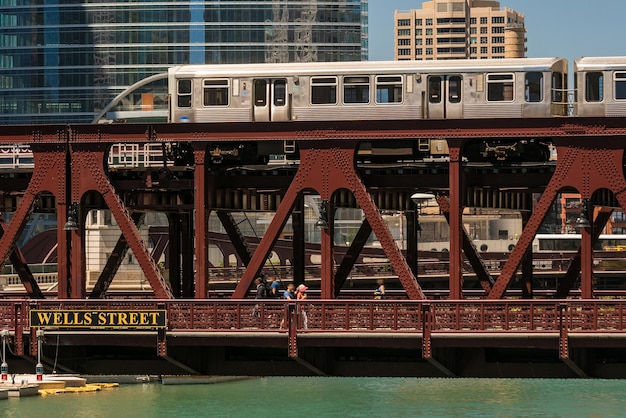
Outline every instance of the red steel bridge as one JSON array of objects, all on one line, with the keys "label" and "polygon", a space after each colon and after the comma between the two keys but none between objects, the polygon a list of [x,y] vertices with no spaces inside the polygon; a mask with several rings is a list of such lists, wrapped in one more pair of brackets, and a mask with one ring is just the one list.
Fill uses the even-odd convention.
[{"label": "red steel bridge", "polygon": [[[571,374],[583,376],[586,368],[598,372],[603,361],[571,361],[570,348],[598,347],[609,350],[623,347],[624,309],[620,298],[600,299],[594,285],[594,243],[615,209],[626,209],[625,146],[626,122],[623,118],[483,119],[479,120],[250,123],[17,126],[0,126],[0,144],[29,145],[35,162],[30,170],[7,170],[1,173],[2,212],[14,212],[9,224],[0,219],[0,253],[3,264],[10,260],[24,285],[24,296],[2,301],[2,322],[10,334],[17,353],[24,353],[24,338],[36,353],[39,329],[61,345],[155,345],[159,356],[184,369],[218,372],[222,369],[185,364],[169,355],[176,346],[222,345],[283,347],[311,372],[340,372],[323,361],[304,360],[303,350],[326,345],[337,347],[414,347],[436,371],[450,375],[467,375],[458,364],[467,353],[445,352],[452,347],[530,347],[555,349]],[[305,282],[305,244],[303,236],[303,195],[315,194],[328,204],[328,227],[321,229],[319,284],[319,297],[305,303],[248,300],[254,280],[262,271],[290,216],[293,224],[291,267],[295,284]],[[581,247],[548,295],[534,290],[531,243],[558,193],[578,192],[592,217],[590,226],[581,228]],[[416,220],[410,196],[417,191],[433,192],[450,228],[448,284],[433,301],[420,283],[418,271]],[[517,210],[523,212],[524,230],[497,275],[489,270],[462,226],[464,207]],[[32,212],[46,210],[57,214],[58,287],[55,295],[43,294],[16,243]],[[368,301],[345,298],[347,279],[371,232],[375,234],[403,293],[402,300]],[[504,138],[550,141],[557,148],[557,162],[473,164],[463,158],[467,140]],[[412,141],[421,138],[444,138],[449,146],[449,158],[442,163],[357,164],[356,155],[360,141]],[[295,141],[299,149],[299,164],[285,168],[220,167],[210,163],[215,144]],[[112,172],[106,164],[109,148],[117,144],[188,144],[193,160],[177,167],[146,168],[124,173]],[[90,209],[110,209],[122,233],[94,288],[86,291],[84,218]],[[231,300],[208,299],[211,280],[209,214],[218,216],[245,268],[233,287]],[[136,226],[144,213],[152,210],[169,214],[169,255],[180,261],[171,265],[168,280],[151,255]],[[108,289],[127,249],[131,249],[153,292],[146,299],[111,299]],[[73,328],[84,319],[81,312],[100,311],[140,314],[142,309],[161,312],[168,318],[166,324],[153,324],[153,330],[138,330],[135,322],[107,323],[87,333]],[[365,216],[356,237],[345,251],[337,252],[333,240],[333,213],[337,207],[359,207]],[[269,228],[252,251],[230,213],[249,210],[274,211]],[[401,252],[381,215],[386,210],[405,211],[407,218],[407,249]],[[31,325],[37,311],[64,313],[56,326]],[[464,265],[470,264],[480,291],[466,292]],[[77,221],[77,230],[63,230],[69,215]],[[435,359],[433,347],[442,350],[442,361]],[[533,193],[541,193],[541,198],[533,204]]]}]

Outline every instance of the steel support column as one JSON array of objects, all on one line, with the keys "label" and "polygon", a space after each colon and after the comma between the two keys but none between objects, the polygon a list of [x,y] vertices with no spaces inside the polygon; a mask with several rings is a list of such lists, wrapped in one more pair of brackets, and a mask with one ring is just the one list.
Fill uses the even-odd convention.
[{"label": "steel support column", "polygon": [[294,209],[292,213],[292,218],[293,236],[292,240],[293,248],[291,263],[293,275],[293,281],[296,286],[300,284],[304,283],[306,263],[305,228],[305,215],[304,196],[300,195],[299,196],[296,201]]},{"label": "steel support column", "polygon": [[[301,161],[297,172],[263,238],[253,256],[251,261],[234,293],[232,298],[242,298],[247,294],[254,279],[258,274],[294,206],[298,194],[305,189],[311,189],[318,192],[322,200],[331,201],[333,193],[340,189],[346,189],[352,192],[370,224],[407,294],[410,299],[425,299],[424,294],[413,275],[367,190],[356,173],[354,158],[358,140],[344,140],[340,142],[324,140],[302,141],[300,152]],[[334,293],[327,294],[334,284],[334,274],[328,266],[333,264],[328,258],[333,251],[328,251],[329,240],[326,251],[322,253],[322,269],[321,286],[323,298],[334,298]],[[333,283],[325,284],[326,280]],[[341,146],[331,146],[337,143]],[[331,240],[330,236],[325,239]]]},{"label": "steel support column", "polygon": [[181,284],[181,262],[182,250],[181,227],[181,218],[179,213],[173,213],[168,216],[169,220],[169,238],[167,264],[169,284],[174,297],[182,297]]},{"label": "steel support column", "polygon": [[405,254],[408,265],[415,277],[418,277],[418,259],[417,236],[418,232],[416,222],[416,210],[410,210],[405,212],[406,218],[406,250]]},{"label": "steel support column", "polygon": [[[532,248],[529,248],[526,252],[522,260],[521,266],[522,272],[522,297],[530,300],[533,296],[533,257]],[[522,230],[525,228],[529,218],[529,214],[527,212],[523,212],[521,216],[522,218]]]},{"label": "steel support column", "polygon": [[[33,174],[26,190],[9,224],[0,238],[0,254],[1,260],[0,267],[4,265],[8,257],[12,254],[16,242],[23,230],[31,214],[36,196],[43,191],[49,191],[55,194],[57,201],[57,221],[58,225],[64,225],[67,219],[66,204],[66,146],[62,144],[32,144],[31,148],[35,164]],[[66,280],[69,275],[66,262],[62,262],[67,251],[66,231],[59,227],[57,234],[58,247],[57,252],[59,261],[58,270],[58,298],[69,298],[68,284]]]},{"label": "steel support column", "polygon": [[462,183],[462,149],[463,141],[455,139],[448,139],[448,143],[450,160],[449,164],[450,210],[449,218],[450,232],[450,250],[449,255],[450,259],[449,270],[450,275],[449,284],[449,297],[454,300],[462,298],[463,275],[462,270],[462,237],[463,225],[462,221],[463,209],[463,202],[462,198],[464,189]]},{"label": "steel support column", "polygon": [[194,172],[194,203],[195,249],[194,253],[195,265],[195,288],[194,290],[196,299],[202,299],[208,297],[208,284],[209,276],[208,255],[209,241],[208,237],[209,231],[208,225],[209,213],[207,209],[208,205],[208,195],[206,177],[207,177],[206,158],[206,144],[202,143],[193,143],[195,171]]},{"label": "steel support column", "polygon": [[[580,247],[576,255],[571,261],[567,271],[563,277],[559,281],[555,298],[565,298],[569,296],[569,293],[581,270],[581,249]],[[592,248],[595,244],[606,224],[611,217],[612,209],[600,210],[593,224]]]},{"label": "steel support column", "polygon": [[[479,281],[482,287],[486,292],[490,291],[494,281],[475,246],[467,234],[463,226],[461,231],[462,237],[463,250]],[[449,199],[445,196],[438,196],[437,201],[441,211],[450,224],[450,206]]]},{"label": "steel support column", "polygon": [[[171,299],[173,296],[157,265],[152,258],[145,244],[124,203],[116,193],[104,170],[104,165],[108,143],[92,143],[78,141],[70,144],[71,165],[72,169],[71,178],[73,201],[79,202],[83,194],[91,189],[100,193],[113,215],[121,231],[125,236],[129,246],[152,288],[157,298]],[[71,264],[79,264],[71,269],[80,276],[71,278],[78,289],[72,289],[71,294],[73,298],[84,298],[85,267],[84,250],[77,254],[73,246]],[[82,241],[83,237],[73,232],[72,244],[82,248]],[[77,138],[71,137],[70,141]]]},{"label": "steel support column", "polygon": [[[554,140],[557,147],[558,159],[555,172],[530,218],[526,227],[502,270],[500,275],[489,295],[489,299],[502,299],[524,255],[531,245],[535,235],[556,196],[560,190],[566,187],[575,187],[580,193],[582,199],[591,199],[593,193],[597,190],[603,188],[613,192],[622,209],[626,211],[626,181],[623,170],[624,148],[624,139],[620,137],[599,138],[589,137],[584,138],[575,137],[571,138],[558,138]],[[593,252],[590,244],[592,239],[588,237],[588,242],[581,250],[581,260],[588,260],[581,264],[581,274],[590,284],[592,279]],[[591,293],[589,288],[586,293]]]},{"label": "steel support column", "polygon": [[181,231],[182,233],[181,254],[182,258],[182,273],[181,282],[182,298],[193,298],[194,294],[194,256],[193,258],[194,250],[193,239],[194,235],[193,220],[193,213],[185,213],[181,215],[183,219]]}]

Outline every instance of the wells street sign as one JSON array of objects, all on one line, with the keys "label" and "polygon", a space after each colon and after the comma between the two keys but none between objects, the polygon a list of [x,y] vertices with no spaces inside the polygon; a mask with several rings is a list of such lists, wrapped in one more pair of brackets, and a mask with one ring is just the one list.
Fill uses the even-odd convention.
[{"label": "wells street sign", "polygon": [[73,329],[77,328],[88,329],[146,329],[165,328],[167,325],[167,311],[158,309],[152,310],[55,310],[46,310],[34,309],[30,311],[30,326],[37,328],[54,328]]}]

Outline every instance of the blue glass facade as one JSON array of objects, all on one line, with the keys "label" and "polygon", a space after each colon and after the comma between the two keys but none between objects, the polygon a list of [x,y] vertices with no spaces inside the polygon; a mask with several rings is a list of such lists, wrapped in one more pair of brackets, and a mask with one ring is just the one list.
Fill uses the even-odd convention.
[{"label": "blue glass facade", "polygon": [[[367,59],[367,0],[301,1],[280,0],[148,1],[108,0],[0,0],[0,124],[27,123],[89,123],[100,110],[125,88],[150,75],[165,72],[168,66],[190,63],[225,63],[315,61],[350,61]],[[163,106],[165,86],[156,84],[145,88],[150,96],[150,106]]]}]

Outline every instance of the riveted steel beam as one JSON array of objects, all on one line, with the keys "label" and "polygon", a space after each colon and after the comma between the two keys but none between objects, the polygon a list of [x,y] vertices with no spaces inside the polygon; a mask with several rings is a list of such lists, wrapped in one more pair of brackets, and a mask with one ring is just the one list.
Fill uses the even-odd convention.
[{"label": "riveted steel beam", "polygon": [[[533,239],[552,203],[560,190],[566,187],[576,188],[583,199],[591,199],[593,193],[598,190],[605,189],[612,191],[623,210],[626,210],[626,181],[623,170],[624,150],[624,141],[622,137],[615,137],[591,140],[584,138],[559,139],[555,141],[559,158],[555,172],[533,212],[516,245],[509,257],[489,295],[489,299],[498,299],[502,298],[524,255],[531,245]],[[591,297],[592,270],[593,250],[588,228],[584,228],[581,246],[581,282],[587,285],[583,287],[584,297]]]}]

